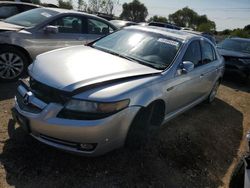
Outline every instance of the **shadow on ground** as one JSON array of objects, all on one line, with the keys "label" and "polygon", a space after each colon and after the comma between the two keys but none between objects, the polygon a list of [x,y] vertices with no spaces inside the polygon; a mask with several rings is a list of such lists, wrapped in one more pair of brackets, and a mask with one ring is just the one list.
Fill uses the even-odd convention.
[{"label": "shadow on ground", "polygon": [[222,84],[233,89],[242,91],[250,93],[250,78],[247,79],[247,80],[237,76],[238,75],[227,74],[225,75],[224,75]]},{"label": "shadow on ground", "polygon": [[15,95],[17,90],[17,86],[18,86],[17,82],[3,83],[0,82],[0,93],[1,93],[0,97],[0,101],[13,98]]},{"label": "shadow on ground", "polygon": [[94,158],[86,158],[65,153],[46,146],[36,141],[26,134],[19,128],[15,128],[12,123],[9,123],[9,131],[11,138],[4,143],[3,151],[0,155],[0,161],[4,166],[7,176],[7,180],[8,184],[16,187],[113,187],[195,187],[217,187],[222,184],[221,179],[226,172],[237,152],[243,133],[243,115],[229,104],[218,99],[211,105],[202,104],[167,123],[165,127],[160,130],[157,138],[140,150],[134,151],[126,149],[120,149],[100,157]]}]

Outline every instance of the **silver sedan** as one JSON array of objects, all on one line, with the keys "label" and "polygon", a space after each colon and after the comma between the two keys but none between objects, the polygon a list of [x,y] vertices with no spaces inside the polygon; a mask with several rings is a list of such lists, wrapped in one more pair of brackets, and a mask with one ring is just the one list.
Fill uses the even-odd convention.
[{"label": "silver sedan", "polygon": [[32,62],[37,55],[41,53],[59,48],[76,45],[80,45],[88,43],[112,32],[117,28],[107,21],[96,16],[71,10],[52,8],[37,8],[14,16],[6,19],[0,22],[0,81],[8,81],[15,80],[24,74],[28,65]]},{"label": "silver sedan", "polygon": [[214,100],[219,85],[223,76],[224,66],[223,60],[212,43],[204,37],[173,30],[168,30],[164,28],[132,26],[111,34],[86,46],[75,46],[48,52],[38,56],[33,64],[29,66],[30,81],[22,81],[18,87],[18,92],[15,98],[15,107],[13,111],[13,116],[28,133],[38,140],[53,147],[67,151],[90,156],[100,155],[126,144],[131,147],[141,145],[152,128],[158,128],[172,118],[205,100],[210,103]]}]

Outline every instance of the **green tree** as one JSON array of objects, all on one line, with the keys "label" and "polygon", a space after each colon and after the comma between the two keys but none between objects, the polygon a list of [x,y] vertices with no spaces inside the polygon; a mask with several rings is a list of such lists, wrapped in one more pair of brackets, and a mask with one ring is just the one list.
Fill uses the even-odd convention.
[{"label": "green tree", "polygon": [[141,4],[139,0],[134,0],[130,3],[124,3],[123,6],[123,10],[120,16],[121,19],[125,19],[130,21],[139,22],[144,22],[146,17],[147,17],[148,13],[147,7],[142,3]]},{"label": "green tree", "polygon": [[113,12],[115,1],[113,0],[89,0],[88,3],[88,12],[94,13],[99,12],[105,13],[108,14],[112,14]]},{"label": "green tree", "polygon": [[78,10],[81,11],[87,11],[87,3],[83,0],[78,0]]},{"label": "green tree", "polygon": [[235,29],[231,32],[231,36],[234,36],[244,38],[250,38],[250,34],[246,31],[242,29]]},{"label": "green tree", "polygon": [[73,5],[72,0],[65,1],[61,0],[58,0],[58,7],[60,8],[69,9],[73,9]]},{"label": "green tree", "polygon": [[148,22],[166,22],[164,23],[168,22],[168,19],[166,17],[154,15],[153,17],[149,18]]},{"label": "green tree", "polygon": [[232,31],[233,30],[226,29],[224,30],[221,32],[219,32],[223,35],[230,35]]},{"label": "green tree", "polygon": [[196,24],[198,15],[196,12],[191,9],[187,7],[182,8],[184,9],[179,10],[174,13],[169,15],[169,20],[170,22],[175,24],[181,27],[189,27],[195,29]]},{"label": "green tree", "polygon": [[169,21],[181,27],[187,27],[192,28],[195,30],[210,32],[215,32],[216,28],[216,23],[208,19],[206,15],[200,15],[191,9],[187,7],[183,7],[185,8],[179,10],[174,13],[169,15]]},{"label": "green tree", "polygon": [[215,22],[211,21],[207,21],[209,22],[204,22],[198,25],[197,30],[203,32],[215,32],[216,28],[215,29],[216,25],[215,27]]},{"label": "green tree", "polygon": [[245,31],[249,31],[250,33],[250,23],[248,26],[247,24],[244,28]]}]

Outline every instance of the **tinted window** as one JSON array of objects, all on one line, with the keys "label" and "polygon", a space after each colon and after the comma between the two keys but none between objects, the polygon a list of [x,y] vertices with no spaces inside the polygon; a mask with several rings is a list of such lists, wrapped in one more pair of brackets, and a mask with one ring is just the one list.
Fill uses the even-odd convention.
[{"label": "tinted window", "polygon": [[250,55],[250,41],[239,40],[235,39],[225,39],[225,40],[218,44],[218,48],[222,48],[224,49],[236,51],[245,53],[249,53]]},{"label": "tinted window", "polygon": [[151,26],[164,27],[165,27],[165,24],[161,23],[150,23],[147,25]]},{"label": "tinted window", "polygon": [[0,9],[0,18],[6,18],[19,13],[19,12],[16,6],[11,5],[7,5],[5,6],[1,6]]},{"label": "tinted window", "polygon": [[214,51],[212,45],[205,41],[202,41],[202,63],[205,64],[209,63],[215,60],[215,56]]},{"label": "tinted window", "polygon": [[92,45],[93,47],[113,54],[117,54],[120,56],[124,56],[134,60],[137,62],[160,69],[164,69],[168,67],[172,62],[176,55],[182,43],[174,39],[155,33],[145,32],[141,30],[131,29],[123,29],[99,40]]},{"label": "tinted window", "polygon": [[84,33],[85,29],[83,27],[83,22],[81,18],[79,17],[71,16],[67,16],[58,19],[52,22],[50,25],[57,26],[58,28],[59,33]]},{"label": "tinted window", "polygon": [[93,19],[88,19],[88,33],[91,34],[106,35],[114,31],[113,30],[108,24],[107,24],[101,21]]},{"label": "tinted window", "polygon": [[58,12],[46,9],[40,8],[36,8],[38,9],[33,9],[16,15],[11,17],[4,20],[5,22],[14,24],[26,27],[32,27],[37,25],[43,22],[53,16],[57,14],[58,14]]},{"label": "tinted window", "polygon": [[200,47],[200,43],[197,39],[197,41],[190,42],[192,43],[189,45],[183,58],[183,61],[189,61],[193,63],[194,63],[195,67],[199,66],[199,64],[200,66],[202,61],[201,58],[201,52]]},{"label": "tinted window", "polygon": [[20,7],[22,10],[23,11],[27,11],[38,7],[27,5],[23,5]]}]

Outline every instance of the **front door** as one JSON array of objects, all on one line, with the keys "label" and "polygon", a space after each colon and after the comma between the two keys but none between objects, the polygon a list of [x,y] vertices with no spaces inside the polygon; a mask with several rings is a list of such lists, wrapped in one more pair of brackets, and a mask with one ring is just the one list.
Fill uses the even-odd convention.
[{"label": "front door", "polygon": [[[205,81],[203,78],[203,74],[201,64],[202,66],[202,60],[200,42],[199,40],[195,40],[190,43],[184,55],[179,67],[176,71],[176,75],[175,76],[170,82],[168,81],[166,90],[165,99],[168,105],[166,109],[166,113],[172,113],[181,109],[204,96],[204,89],[201,87],[204,87]],[[193,63],[195,68],[191,71],[187,73],[183,73],[179,70],[181,70],[181,65],[183,61],[189,61]]]},{"label": "front door", "polygon": [[71,16],[63,16],[55,20],[48,24],[49,25],[58,27],[58,33],[46,33],[43,28],[42,28],[34,33],[34,36],[30,39],[29,43],[31,44],[29,47],[33,54],[37,55],[44,52],[64,47],[72,46],[77,45],[82,45],[86,44],[89,40],[88,41],[87,29],[86,18],[79,16],[69,15]]}]

